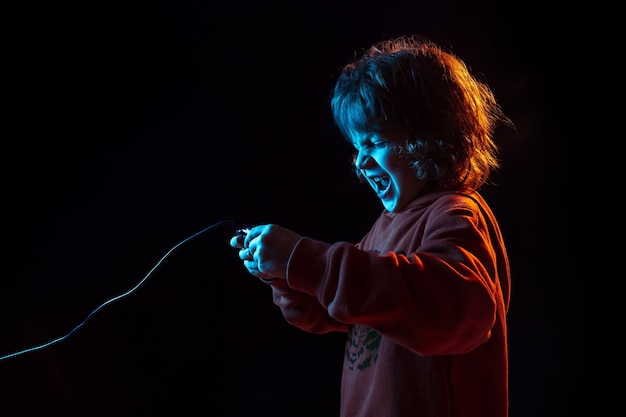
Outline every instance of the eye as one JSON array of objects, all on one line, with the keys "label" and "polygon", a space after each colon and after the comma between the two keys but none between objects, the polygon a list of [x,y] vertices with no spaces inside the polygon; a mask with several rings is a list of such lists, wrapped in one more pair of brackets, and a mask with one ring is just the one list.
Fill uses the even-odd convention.
[{"label": "eye", "polygon": [[381,140],[377,139],[372,139],[370,140],[369,140],[363,144],[363,148],[374,149],[378,149],[383,148],[387,145],[388,141]]},{"label": "eye", "polygon": [[389,143],[389,141],[380,139],[376,137],[372,138],[368,138],[364,140],[359,143],[353,141],[353,146],[357,153],[364,150],[378,149],[382,149],[386,147]]}]

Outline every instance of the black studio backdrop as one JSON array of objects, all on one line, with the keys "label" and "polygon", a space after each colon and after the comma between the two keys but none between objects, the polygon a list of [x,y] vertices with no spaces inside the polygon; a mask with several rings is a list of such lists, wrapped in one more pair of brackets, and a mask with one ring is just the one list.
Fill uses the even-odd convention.
[{"label": "black studio backdrop", "polygon": [[[580,375],[591,370],[584,362],[578,287],[570,279],[568,231],[562,218],[562,173],[568,164],[551,118],[560,86],[547,73],[551,61],[538,63],[525,39],[524,5],[480,3],[386,2],[384,6],[353,1],[284,5],[271,2],[110,2],[13,5],[6,55],[3,172],[4,240],[0,270],[4,289],[0,295],[0,356],[53,341],[71,331],[101,304],[131,289],[152,271],[138,290],[104,307],[70,337],[45,348],[0,361],[0,416],[15,417],[168,415],[238,417],[338,415],[343,335],[308,335],[286,324],[271,300],[270,290],[247,274],[227,242],[237,226],[271,221],[323,240],[358,241],[382,209],[372,193],[357,182],[349,164],[349,151],[333,125],[327,101],[338,67],[380,37],[417,32],[449,45],[488,81],[518,127],[517,134],[501,131],[504,166],[486,195],[498,215],[509,244],[514,282],[510,317],[511,361],[511,417],[570,416],[586,401]],[[203,229],[224,220],[233,220],[187,241],[162,260],[171,248]],[[549,27],[544,14],[530,25],[536,34]]]}]

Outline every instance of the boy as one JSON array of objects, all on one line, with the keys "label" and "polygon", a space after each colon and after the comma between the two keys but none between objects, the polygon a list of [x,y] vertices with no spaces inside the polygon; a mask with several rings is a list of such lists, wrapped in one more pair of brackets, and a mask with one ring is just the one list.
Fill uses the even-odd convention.
[{"label": "boy", "polygon": [[342,379],[340,416],[347,417],[507,417],[508,413],[508,362],[506,320],[510,296],[510,274],[507,254],[497,220],[477,190],[488,181],[490,173],[499,166],[493,135],[498,124],[511,125],[488,86],[471,75],[463,61],[425,38],[405,36],[376,43],[358,58],[344,66],[336,82],[331,99],[332,112],[338,128],[355,149],[353,162],[357,175],[372,188],[384,207],[381,215],[359,243],[318,241],[274,224],[253,226],[245,237],[230,239],[248,271],[272,287],[273,300],[289,323],[311,333],[345,332],[347,336]]}]

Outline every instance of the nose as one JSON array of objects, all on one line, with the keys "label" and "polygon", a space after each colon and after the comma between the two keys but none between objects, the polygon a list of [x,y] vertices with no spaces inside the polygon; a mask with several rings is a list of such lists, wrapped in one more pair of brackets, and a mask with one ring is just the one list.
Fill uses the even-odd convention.
[{"label": "nose", "polygon": [[354,164],[357,169],[365,169],[369,166],[371,165],[372,159],[370,155],[369,155],[365,152],[361,150],[361,151],[356,152],[354,160]]}]

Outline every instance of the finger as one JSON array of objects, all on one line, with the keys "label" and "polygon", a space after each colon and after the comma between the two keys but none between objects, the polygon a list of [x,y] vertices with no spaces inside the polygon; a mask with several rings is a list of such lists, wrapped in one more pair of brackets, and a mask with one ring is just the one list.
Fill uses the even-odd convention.
[{"label": "finger", "polygon": [[231,247],[236,248],[242,248],[243,246],[243,240],[238,236],[233,236],[230,240],[229,244],[230,244]]},{"label": "finger", "polygon": [[257,263],[251,260],[246,259],[243,263],[246,268],[250,274],[251,274],[258,277],[261,273],[258,269],[258,267]]},{"label": "finger", "polygon": [[240,249],[239,254],[240,259],[245,260],[250,260],[250,261],[254,260],[254,254],[252,248],[248,247],[246,247]]}]

